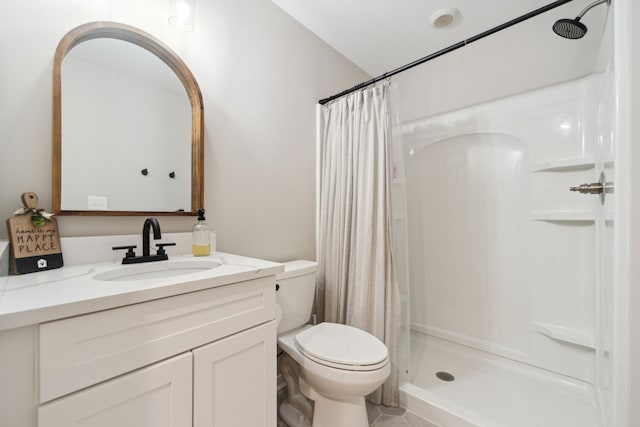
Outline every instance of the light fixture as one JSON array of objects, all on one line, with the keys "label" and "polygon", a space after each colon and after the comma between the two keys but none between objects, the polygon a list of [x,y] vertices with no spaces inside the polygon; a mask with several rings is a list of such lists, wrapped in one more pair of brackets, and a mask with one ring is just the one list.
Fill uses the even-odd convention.
[{"label": "light fixture", "polygon": [[444,8],[438,10],[431,15],[429,19],[430,25],[437,29],[449,28],[455,26],[459,22],[461,18],[461,14],[459,10],[455,8]]},{"label": "light fixture", "polygon": [[194,22],[195,0],[169,0],[169,16],[168,20],[171,25],[182,31],[194,31]]}]

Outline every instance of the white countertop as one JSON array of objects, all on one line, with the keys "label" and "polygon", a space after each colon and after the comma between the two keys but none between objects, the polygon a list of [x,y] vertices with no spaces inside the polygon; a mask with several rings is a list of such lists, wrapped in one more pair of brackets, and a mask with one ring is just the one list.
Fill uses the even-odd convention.
[{"label": "white countertop", "polygon": [[178,276],[140,280],[122,281],[102,281],[92,278],[96,274],[123,267],[120,261],[66,266],[58,269],[16,276],[0,277],[0,330],[4,330],[88,313],[196,291],[276,274],[285,271],[282,264],[251,258],[218,252],[214,252],[208,257],[194,257],[190,255],[170,255],[170,262],[189,261],[214,261],[220,263],[219,267],[204,271]]}]

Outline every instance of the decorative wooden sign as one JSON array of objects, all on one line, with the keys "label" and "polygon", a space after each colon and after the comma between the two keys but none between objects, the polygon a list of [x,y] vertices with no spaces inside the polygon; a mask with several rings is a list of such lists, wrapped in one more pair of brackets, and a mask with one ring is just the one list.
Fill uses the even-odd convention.
[{"label": "decorative wooden sign", "polygon": [[55,218],[48,218],[37,208],[38,198],[35,193],[29,192],[22,195],[24,207],[19,214],[7,220],[8,233],[10,241],[10,269],[12,274],[22,274],[59,268],[63,266],[63,261],[57,224]]}]

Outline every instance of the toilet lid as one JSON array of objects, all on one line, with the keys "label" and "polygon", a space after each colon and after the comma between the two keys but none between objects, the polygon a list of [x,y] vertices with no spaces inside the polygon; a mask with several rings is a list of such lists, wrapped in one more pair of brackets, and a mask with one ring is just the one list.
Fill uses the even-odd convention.
[{"label": "toilet lid", "polygon": [[295,338],[298,349],[304,354],[317,362],[331,366],[348,369],[357,369],[361,367],[368,370],[377,369],[387,363],[388,353],[386,346],[374,336],[357,328],[345,325],[332,323],[322,323],[298,333]]}]

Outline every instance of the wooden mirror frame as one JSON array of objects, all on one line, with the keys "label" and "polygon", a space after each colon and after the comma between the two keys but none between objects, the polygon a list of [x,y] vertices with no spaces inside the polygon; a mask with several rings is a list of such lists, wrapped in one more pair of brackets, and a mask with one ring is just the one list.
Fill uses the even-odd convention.
[{"label": "wooden mirror frame", "polygon": [[[63,37],[56,48],[53,66],[53,124],[52,185],[52,211],[58,215],[109,216],[123,216],[130,215],[147,216],[151,215],[166,216],[196,216],[199,208],[204,208],[204,115],[202,95],[197,81],[185,63],[168,47],[151,35],[134,27],[119,23],[102,21],[89,23],[76,27]],[[61,75],[62,61],[71,49],[82,42],[97,38],[109,38],[123,40],[139,46],[154,54],[173,70],[183,85],[190,100],[192,117],[191,135],[191,211],[187,212],[123,211],[61,210],[62,164],[62,96]]]}]

